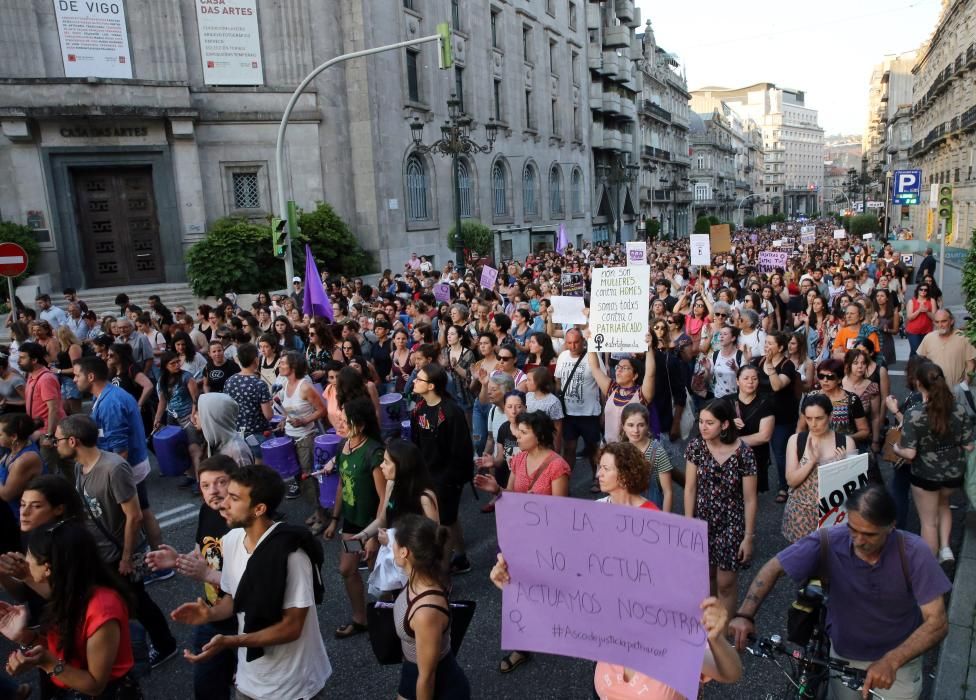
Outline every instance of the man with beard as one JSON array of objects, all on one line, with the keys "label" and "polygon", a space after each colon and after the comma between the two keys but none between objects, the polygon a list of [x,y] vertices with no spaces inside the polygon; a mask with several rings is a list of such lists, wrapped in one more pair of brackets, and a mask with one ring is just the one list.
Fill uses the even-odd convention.
[{"label": "man with beard", "polygon": [[323,555],[320,542],[306,529],[272,521],[272,516],[285,495],[285,486],[278,473],[264,464],[242,466],[231,473],[221,513],[231,529],[221,540],[223,560],[220,587],[226,594],[211,607],[202,600],[182,605],[172,613],[173,619],[184,624],[202,625],[236,617],[238,634],[215,634],[198,654],[184,651],[185,657],[194,664],[207,661],[226,649],[237,649],[236,700],[318,700],[325,697],[324,686],[332,671],[320,631],[315,606],[322,601],[323,587],[320,571]]},{"label": "man with beard", "polygon": [[961,332],[956,331],[953,313],[947,309],[941,309],[935,313],[935,329],[924,337],[918,348],[917,354],[930,360],[942,369],[949,387],[953,387],[961,382],[971,380],[976,372],[976,349]]},{"label": "man with beard", "polygon": [[[166,544],[146,554],[147,564],[155,571],[175,570],[204,584],[204,597],[197,600],[211,606],[215,605],[225,594],[219,587],[223,564],[222,539],[230,530],[220,511],[227,494],[230,475],[237,466],[232,458],[222,455],[216,455],[201,462],[199,470],[199,485],[204,502],[199,511],[194,551],[183,554]],[[237,657],[232,648],[227,648],[196,664],[193,669],[194,695],[198,700],[228,700],[232,697],[233,679],[237,664]],[[195,628],[193,641],[194,653],[200,653],[203,646],[216,635],[234,635],[237,631],[236,621],[229,619],[203,624]]]}]

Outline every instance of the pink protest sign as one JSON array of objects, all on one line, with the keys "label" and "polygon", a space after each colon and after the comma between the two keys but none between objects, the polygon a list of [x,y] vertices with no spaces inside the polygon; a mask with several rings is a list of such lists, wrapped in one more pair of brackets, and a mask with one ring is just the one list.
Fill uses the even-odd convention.
[{"label": "pink protest sign", "polygon": [[665,683],[686,697],[696,697],[706,641],[699,605],[709,594],[708,575],[707,525],[702,521],[657,511],[568,498],[507,493],[495,504],[499,546],[508,563],[512,583],[504,588],[501,647],[557,654],[625,665]]},{"label": "pink protest sign", "polygon": [[451,298],[450,285],[449,283],[443,282],[434,285],[433,291],[436,302],[450,302]]},{"label": "pink protest sign", "polygon": [[498,270],[487,265],[482,268],[481,283],[481,287],[489,290],[493,289],[498,275]]}]

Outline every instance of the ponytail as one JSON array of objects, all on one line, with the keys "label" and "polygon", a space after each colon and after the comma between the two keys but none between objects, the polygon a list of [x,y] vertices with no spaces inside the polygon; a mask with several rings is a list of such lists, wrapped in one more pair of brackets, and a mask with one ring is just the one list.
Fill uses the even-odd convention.
[{"label": "ponytail", "polygon": [[448,560],[450,533],[448,528],[439,525],[425,516],[416,514],[406,514],[396,519],[395,539],[398,546],[405,548],[410,552],[411,563],[414,575],[418,574],[436,582],[446,590],[448,586]]},{"label": "ponytail", "polygon": [[930,431],[940,437],[944,437],[950,432],[950,421],[955,405],[955,399],[946,382],[942,369],[933,363],[927,361],[916,370],[916,380],[920,387],[924,389],[927,394],[926,412]]}]

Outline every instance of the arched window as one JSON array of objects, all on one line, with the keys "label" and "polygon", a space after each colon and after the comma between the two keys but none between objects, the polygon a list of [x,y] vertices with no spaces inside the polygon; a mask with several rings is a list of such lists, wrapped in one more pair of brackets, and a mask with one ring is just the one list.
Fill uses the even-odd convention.
[{"label": "arched window", "polygon": [[562,174],[559,166],[554,164],[550,169],[549,178],[550,217],[555,218],[565,216],[562,187]]},{"label": "arched window", "polygon": [[523,170],[523,212],[526,217],[538,216],[538,201],[537,197],[538,179],[535,166],[531,163],[528,163]]},{"label": "arched window", "polygon": [[493,212],[495,217],[504,217],[510,214],[508,207],[508,181],[506,167],[501,161],[496,161],[493,166],[492,173]]},{"label": "arched window", "polygon": [[581,215],[583,212],[583,182],[582,173],[580,169],[574,167],[571,178],[571,197],[572,213],[575,215]]},{"label": "arched window", "polygon": [[458,163],[459,201],[459,211],[462,218],[472,218],[472,181],[467,162],[461,158]]},{"label": "arched window", "polygon": [[407,160],[406,169],[407,209],[408,219],[416,221],[430,219],[429,198],[429,184],[425,166],[422,160],[416,156],[412,156]]}]

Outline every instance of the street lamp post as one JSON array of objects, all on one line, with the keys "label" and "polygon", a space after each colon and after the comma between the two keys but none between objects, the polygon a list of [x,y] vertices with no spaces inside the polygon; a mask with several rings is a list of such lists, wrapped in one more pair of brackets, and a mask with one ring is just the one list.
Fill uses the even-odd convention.
[{"label": "street lamp post", "polygon": [[597,166],[601,181],[606,185],[611,185],[613,190],[616,223],[616,243],[621,242],[622,217],[624,203],[621,200],[621,186],[633,184],[638,178],[640,166],[635,164],[629,163],[627,158],[616,160],[611,160]]},{"label": "street lamp post", "polygon": [[488,153],[492,151],[498,127],[492,118],[485,124],[486,145],[481,145],[470,138],[471,118],[462,112],[461,103],[456,94],[452,93],[451,98],[447,100],[449,118],[441,127],[441,138],[430,144],[423,144],[424,123],[416,116],[410,126],[415,150],[420,154],[433,153],[451,157],[452,161],[452,174],[454,195],[455,243],[456,265],[460,274],[464,272],[465,265],[463,240],[461,230],[460,173],[460,156],[476,153]]}]

